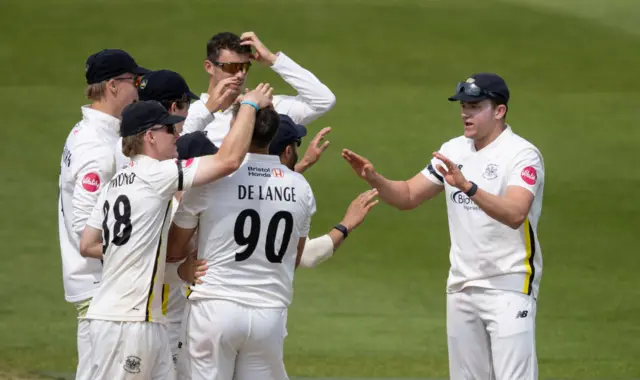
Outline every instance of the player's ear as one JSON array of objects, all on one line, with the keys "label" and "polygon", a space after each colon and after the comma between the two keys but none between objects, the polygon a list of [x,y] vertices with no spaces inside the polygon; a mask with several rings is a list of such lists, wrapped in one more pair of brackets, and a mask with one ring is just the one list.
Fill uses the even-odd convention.
[{"label": "player's ear", "polygon": [[502,119],[506,115],[507,107],[506,105],[502,104],[498,104],[495,108],[495,118],[498,119]]},{"label": "player's ear", "polygon": [[106,83],[106,91],[107,91],[111,92],[114,96],[117,94],[117,90],[116,83],[115,79],[109,79]]},{"label": "player's ear", "polygon": [[284,157],[288,159],[289,158],[293,155],[292,147],[291,145],[287,145],[283,153],[284,153]]},{"label": "player's ear", "polygon": [[207,60],[205,60],[204,65],[205,70],[208,74],[213,76],[214,74],[214,70],[213,72],[214,67],[213,63],[211,61]]}]

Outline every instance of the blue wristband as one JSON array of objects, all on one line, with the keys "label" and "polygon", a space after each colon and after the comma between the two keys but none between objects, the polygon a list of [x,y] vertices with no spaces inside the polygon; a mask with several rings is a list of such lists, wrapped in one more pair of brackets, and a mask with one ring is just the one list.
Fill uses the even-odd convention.
[{"label": "blue wristband", "polygon": [[242,104],[246,104],[251,106],[255,108],[256,109],[256,113],[260,109],[257,103],[250,101],[245,100],[240,103]]}]

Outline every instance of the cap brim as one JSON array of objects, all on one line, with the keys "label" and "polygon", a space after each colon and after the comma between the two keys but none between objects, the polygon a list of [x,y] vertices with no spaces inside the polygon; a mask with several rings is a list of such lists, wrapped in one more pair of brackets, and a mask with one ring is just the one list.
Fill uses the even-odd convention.
[{"label": "cap brim", "polygon": [[468,95],[462,92],[460,92],[448,98],[449,101],[473,102],[478,102],[489,98],[485,95],[475,96]]},{"label": "cap brim", "polygon": [[175,124],[183,121],[187,118],[181,116],[175,115],[169,115],[166,117],[157,124],[161,124],[164,125]]},{"label": "cap brim", "polygon": [[195,100],[200,100],[200,98],[195,94],[192,92],[190,91],[186,94],[188,95],[190,99]]},{"label": "cap brim", "polygon": [[295,127],[297,135],[298,138],[302,138],[306,136],[307,134],[307,129],[303,126],[299,124],[295,124]]},{"label": "cap brim", "polygon": [[152,72],[153,71],[139,66],[133,70],[133,74],[140,75],[144,75],[148,74]]}]

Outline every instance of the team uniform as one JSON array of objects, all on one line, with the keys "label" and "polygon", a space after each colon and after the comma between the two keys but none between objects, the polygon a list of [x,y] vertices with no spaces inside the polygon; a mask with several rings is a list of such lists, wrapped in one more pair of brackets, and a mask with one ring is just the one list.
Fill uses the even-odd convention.
[{"label": "team uniform", "polygon": [[99,290],[93,299],[86,316],[90,323],[92,343],[92,371],[88,379],[172,379],[174,374],[163,309],[167,296],[163,289],[165,273],[166,242],[173,197],[176,191],[190,189],[198,164],[198,159],[184,161],[172,160],[159,161],[143,155],[137,155],[132,159],[130,166],[116,174],[102,193],[87,224],[102,231],[104,256],[103,279]]},{"label": "team uniform", "polygon": [[526,189],[534,195],[534,200],[524,224],[515,230],[491,218],[460,190],[447,184],[435,169],[440,160],[434,159],[422,172],[428,179],[439,185],[443,185],[445,191],[451,242],[450,257],[451,264],[447,285],[447,330],[449,346],[450,372],[452,379],[537,379],[537,362],[535,350],[535,327],[536,303],[542,272],[542,254],[537,235],[537,225],[541,214],[544,183],[544,166],[541,153],[535,146],[516,134],[509,125],[497,139],[477,152],[473,140],[461,136],[443,144],[439,151],[458,165],[465,178],[476,183],[480,189],[495,195],[503,196],[508,186],[518,186]]},{"label": "team uniform", "polygon": [[[335,105],[335,96],[328,87],[310,72],[299,65],[283,53],[278,52],[276,62],[270,67],[286,82],[297,91],[297,96],[274,95],[272,103],[279,114],[285,114],[289,116],[297,123],[306,125],[328,112]],[[200,100],[193,103],[189,109],[183,128],[183,134],[200,130],[206,132],[208,137],[216,146],[220,147],[224,138],[228,134],[232,117],[232,107],[224,110],[211,114],[205,105],[209,98],[207,93],[200,94]]]},{"label": "team uniform", "polygon": [[[59,180],[59,197],[58,208],[59,230],[65,297],[67,301],[75,304],[80,318],[84,317],[91,299],[96,293],[102,279],[102,263],[98,260],[81,256],[79,249],[80,236],[95,204],[101,189],[114,175],[114,145],[118,138],[120,120],[114,117],[86,106],[81,107],[83,119],[76,124],[67,137],[62,155]],[[77,374],[86,374],[90,368],[88,363],[91,345],[88,321],[79,319],[77,334],[78,363]]]},{"label": "team uniform", "polygon": [[186,229],[198,228],[198,257],[207,261],[208,270],[201,279],[203,283],[191,287],[184,320],[185,339],[179,355],[179,378],[198,380],[287,379],[283,361],[283,343],[286,333],[287,309],[293,298],[293,279],[299,239],[308,236],[311,218],[315,210],[315,200],[311,189],[304,177],[281,164],[277,156],[254,154],[248,154],[242,166],[235,173],[216,182],[185,193],[174,219],[176,226]]}]

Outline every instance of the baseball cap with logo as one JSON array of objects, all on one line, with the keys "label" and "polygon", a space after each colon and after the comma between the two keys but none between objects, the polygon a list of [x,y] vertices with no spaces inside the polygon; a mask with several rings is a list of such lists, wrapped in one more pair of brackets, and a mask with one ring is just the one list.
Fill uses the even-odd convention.
[{"label": "baseball cap with logo", "polygon": [[186,82],[182,76],[176,72],[168,70],[160,70],[150,72],[142,77],[138,88],[139,100],[145,100],[168,101],[182,100],[187,101],[199,99],[189,88]]},{"label": "baseball cap with logo", "polygon": [[178,159],[183,160],[208,155],[212,155],[218,152],[218,148],[210,141],[205,133],[201,131],[195,131],[197,132],[188,133],[179,137],[176,143],[178,154]]},{"label": "baseball cap with logo", "polygon": [[307,135],[307,129],[303,126],[296,123],[287,115],[280,114],[280,120],[278,130],[276,134],[273,138],[269,146],[269,154],[274,155],[280,155],[285,149],[289,145],[293,143],[301,144],[302,138]]},{"label": "baseball cap with logo", "polygon": [[88,84],[96,84],[116,77],[125,73],[130,73],[138,75],[143,75],[151,71],[139,66],[135,61],[131,55],[124,51],[119,49],[105,49],[89,56],[86,62],[86,71],[85,76]]},{"label": "baseball cap with logo", "polygon": [[501,104],[507,104],[509,100],[509,90],[503,78],[496,74],[492,73],[479,73],[473,75],[463,82],[459,82],[456,87],[456,91],[454,95],[448,98],[449,101],[474,102],[478,102],[487,99],[491,99]]},{"label": "baseball cap with logo", "polygon": [[170,125],[178,123],[185,120],[185,117],[169,114],[162,104],[156,101],[139,101],[129,105],[122,111],[122,120],[120,130],[121,137],[132,136],[150,129],[156,125]]}]

